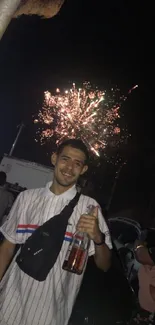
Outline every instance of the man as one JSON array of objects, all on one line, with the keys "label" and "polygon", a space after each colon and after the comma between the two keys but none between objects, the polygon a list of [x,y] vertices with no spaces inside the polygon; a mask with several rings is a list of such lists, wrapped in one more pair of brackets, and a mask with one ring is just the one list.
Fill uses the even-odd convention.
[{"label": "man", "polygon": [[12,194],[11,193],[7,191],[6,186],[6,173],[2,171],[0,171],[0,226],[3,222],[3,217],[8,214],[9,211],[12,206],[13,202],[14,199]]},{"label": "man", "polygon": [[[93,255],[96,263],[98,267],[105,271],[109,270],[111,254],[110,250],[112,246],[108,229],[100,210],[96,201],[82,194],[69,220],[66,231],[67,237],[65,236],[62,247],[55,264],[48,275],[45,281],[41,282],[37,281],[26,274],[19,268],[14,258],[10,265],[1,282],[0,317],[0,325],[67,325],[71,314],[72,308],[79,290],[83,276],[70,273],[62,269],[63,264],[68,248],[68,235],[71,236],[77,230],[86,232],[90,236],[91,242],[89,250],[89,256]],[[6,268],[12,258],[16,243],[20,244],[24,243],[34,230],[55,215],[59,214],[62,210],[76,194],[76,183],[80,175],[84,174],[87,170],[88,154],[86,147],[80,140],[72,139],[61,144],[56,152],[52,156],[52,164],[55,165],[53,182],[49,184],[44,188],[24,191],[18,197],[10,213],[8,221],[0,230],[6,238],[3,244],[0,248],[0,278],[2,278]],[[91,216],[87,212],[94,206]],[[103,232],[105,235],[105,243],[103,242]]]}]

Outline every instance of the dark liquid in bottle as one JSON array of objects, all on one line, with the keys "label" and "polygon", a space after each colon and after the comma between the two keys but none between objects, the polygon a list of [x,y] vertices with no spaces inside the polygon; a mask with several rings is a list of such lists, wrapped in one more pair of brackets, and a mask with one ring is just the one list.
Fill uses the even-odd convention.
[{"label": "dark liquid in bottle", "polygon": [[63,264],[63,269],[73,273],[75,273],[79,275],[82,274],[87,254],[87,251],[79,248],[73,247],[71,250],[68,260],[65,260]]}]

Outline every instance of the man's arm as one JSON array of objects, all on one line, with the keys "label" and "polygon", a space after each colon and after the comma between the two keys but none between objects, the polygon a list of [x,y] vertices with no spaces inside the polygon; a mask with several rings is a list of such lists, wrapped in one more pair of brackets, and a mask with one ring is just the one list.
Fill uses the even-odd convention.
[{"label": "man's arm", "polygon": [[[82,215],[77,225],[77,230],[84,232],[85,232],[89,235],[90,239],[94,241],[96,243],[100,243],[103,241],[103,237],[101,231],[99,227],[98,216],[98,207],[96,207],[91,211],[91,215]],[[94,259],[97,266],[99,268],[106,272],[110,268],[111,264],[111,252],[107,245],[104,243],[101,245],[95,245],[95,252]]]},{"label": "man's arm", "polygon": [[150,256],[147,248],[145,243],[142,241],[136,240],[135,245],[135,250],[134,248],[136,258],[138,262],[144,265],[148,265],[153,266],[154,264],[154,263]]},{"label": "man's arm", "polygon": [[[97,267],[105,272],[107,272],[109,269],[111,265],[111,252],[108,246],[104,243],[101,246],[95,245],[95,252],[94,259],[97,266]],[[100,243],[102,240],[102,236],[100,236],[100,239],[96,242]]]},{"label": "man's arm", "polygon": [[15,244],[11,243],[11,242],[5,239],[1,245],[0,246],[0,282],[13,256],[15,248]]}]

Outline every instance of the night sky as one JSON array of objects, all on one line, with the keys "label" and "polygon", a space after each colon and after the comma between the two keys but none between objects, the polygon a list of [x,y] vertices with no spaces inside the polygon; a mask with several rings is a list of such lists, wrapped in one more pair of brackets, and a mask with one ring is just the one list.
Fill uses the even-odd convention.
[{"label": "night sky", "polygon": [[0,74],[1,78],[0,91],[0,107],[1,111],[0,126],[1,143],[0,148],[0,156],[9,152],[17,131],[17,125],[23,121],[26,126],[14,152],[14,156],[49,165],[49,155],[54,146],[42,147],[34,142],[35,128],[33,121],[33,115],[40,109],[43,99],[43,92],[57,87],[62,88],[73,82],[80,82],[88,80],[106,88],[110,85],[118,85],[124,93],[137,83],[140,87],[134,92],[123,106],[124,120],[132,136],[129,144],[125,151],[132,155],[138,152],[143,158],[149,150],[149,153],[154,151],[153,125],[153,103],[154,49],[154,26],[153,22],[154,16],[153,8],[147,6],[140,1],[111,1],[107,2],[88,0],[66,0],[58,15],[48,20],[37,17],[23,16],[11,22],[0,44]]}]

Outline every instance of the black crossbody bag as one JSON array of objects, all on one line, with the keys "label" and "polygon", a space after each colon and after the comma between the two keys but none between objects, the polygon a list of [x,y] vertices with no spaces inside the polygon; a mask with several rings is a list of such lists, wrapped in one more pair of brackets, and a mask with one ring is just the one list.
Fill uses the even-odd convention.
[{"label": "black crossbody bag", "polygon": [[61,213],[53,217],[46,222],[41,226],[37,228],[34,232],[26,241],[21,247],[19,254],[16,258],[16,261],[21,270],[27,274],[31,277],[38,281],[44,281],[47,277],[50,271],[54,265],[60,252],[63,242],[68,221],[80,197],[80,193],[77,193],[73,199],[69,203],[61,212]]}]

